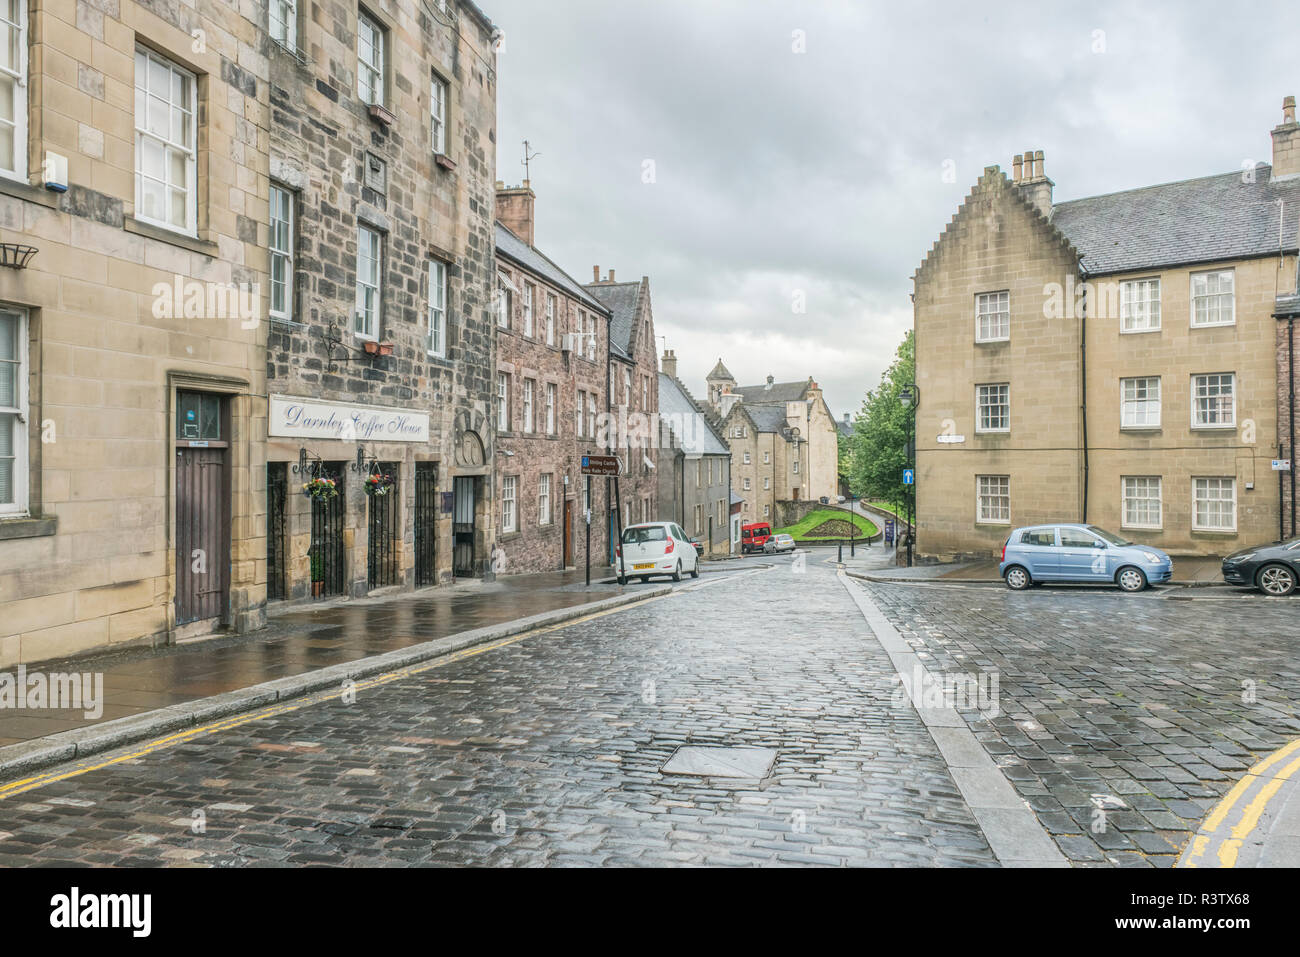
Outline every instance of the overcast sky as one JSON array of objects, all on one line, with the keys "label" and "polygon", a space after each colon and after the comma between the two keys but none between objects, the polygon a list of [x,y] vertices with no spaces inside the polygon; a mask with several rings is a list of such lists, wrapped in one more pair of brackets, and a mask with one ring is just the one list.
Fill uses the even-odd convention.
[{"label": "overcast sky", "polygon": [[[1121,2],[876,3],[854,0],[479,0],[506,36],[499,62],[498,178],[516,185],[523,177],[522,140],[539,153],[531,172],[537,199],[536,245],[580,281],[589,282],[594,264],[615,269],[619,280],[650,276],[657,335],[678,354],[680,378],[701,398],[704,376],[721,356],[741,384],[816,378],[834,413],[857,412],[911,324],[911,275],[986,165],[1009,172],[1014,153],[1043,148],[1057,201],[1234,170],[1249,160],[1268,161],[1284,94],[1300,93],[1295,3]],[[797,293],[806,297],[806,313],[792,311]],[[653,161],[654,183],[644,182],[647,161]]]}]

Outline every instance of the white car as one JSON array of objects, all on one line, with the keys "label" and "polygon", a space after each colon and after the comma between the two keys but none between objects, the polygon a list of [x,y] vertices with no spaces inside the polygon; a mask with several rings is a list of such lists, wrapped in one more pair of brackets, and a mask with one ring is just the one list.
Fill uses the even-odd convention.
[{"label": "white car", "polygon": [[791,535],[782,533],[771,536],[765,543],[762,550],[767,554],[775,554],[788,551],[792,552],[796,550],[796,543]]},{"label": "white car", "polygon": [[674,581],[681,581],[683,573],[689,573],[692,578],[698,578],[699,573],[696,549],[687,535],[678,525],[670,522],[653,522],[628,526],[622,533],[621,545],[616,547],[615,565],[619,575],[618,583],[624,586],[629,578],[638,577],[644,582],[654,575],[670,575]]}]

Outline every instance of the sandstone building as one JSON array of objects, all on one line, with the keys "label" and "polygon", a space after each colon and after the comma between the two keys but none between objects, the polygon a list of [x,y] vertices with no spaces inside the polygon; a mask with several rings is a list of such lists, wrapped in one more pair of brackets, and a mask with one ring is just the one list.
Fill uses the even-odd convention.
[{"label": "sandstone building", "polygon": [[834,502],[838,493],[838,428],[815,380],[778,383],[770,375],[764,384],[740,387],[720,359],[706,379],[708,402],[720,420],[723,434],[731,450],[732,489],[742,497],[741,514],[743,524],[765,521],[781,523],[788,515],[778,507],[781,503],[819,500],[824,497]]},{"label": "sandstone building", "polygon": [[638,522],[668,520],[660,512],[658,501],[658,479],[656,474],[659,438],[657,419],[659,409],[657,352],[649,281],[647,277],[635,282],[616,282],[614,269],[610,269],[605,279],[600,278],[600,266],[593,267],[594,282],[585,286],[587,291],[610,312],[608,384],[611,447],[623,462],[624,472],[619,481],[619,499],[621,527]]},{"label": "sandstone building", "polygon": [[0,666],[178,637],[188,629],[223,625],[243,632],[263,621],[265,371],[270,107],[268,43],[256,4],[44,1],[6,4],[6,50],[0,95],[13,109],[0,118],[0,241],[8,245],[0,281]]},{"label": "sandstone building", "polygon": [[496,412],[499,542],[502,551],[501,572],[508,574],[553,571],[585,564],[589,547],[592,565],[607,566],[613,543],[612,479],[581,475],[580,458],[583,453],[608,454],[598,427],[608,408],[610,311],[534,246],[534,194],[527,181],[519,189],[497,184],[496,256],[499,288],[496,327]]},{"label": "sandstone building", "polygon": [[917,382],[917,547],[924,556],[996,555],[1013,526],[1058,521],[1088,521],[1177,554],[1218,555],[1277,537],[1281,520],[1278,476],[1270,467],[1279,450],[1282,397],[1277,293],[1295,291],[1299,186],[1293,112],[1274,135],[1274,163],[1215,176],[1055,204],[1040,150],[1015,157],[1011,179],[994,166],[987,169],[914,275]]},{"label": "sandstone building", "polygon": [[[270,600],[337,595],[357,597],[385,589],[406,589],[491,574],[490,558],[498,524],[493,481],[495,292],[494,223],[496,84],[493,26],[473,3],[392,0],[374,4],[272,4],[272,39],[262,49],[270,84],[270,162],[257,208],[269,207],[271,292],[268,306],[266,468],[255,488],[266,503],[266,587]],[[337,496],[317,502],[302,495],[303,484],[324,476],[336,482]]]},{"label": "sandstone building", "polygon": [[[659,375],[659,397],[661,422],[672,432],[672,441],[682,454],[678,469],[671,471],[665,467],[664,456],[660,455],[660,509],[662,517],[675,521],[691,536],[702,543],[705,557],[730,554],[730,537],[731,452],[721,434],[677,376],[677,360],[673,350],[665,350]],[[671,502],[671,510],[664,509]]]}]

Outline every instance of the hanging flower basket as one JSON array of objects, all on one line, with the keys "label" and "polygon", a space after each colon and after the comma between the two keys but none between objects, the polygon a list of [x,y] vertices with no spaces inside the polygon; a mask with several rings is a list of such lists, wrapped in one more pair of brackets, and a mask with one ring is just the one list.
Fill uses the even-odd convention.
[{"label": "hanging flower basket", "polygon": [[366,494],[372,496],[380,496],[387,495],[393,489],[394,484],[391,476],[383,474],[372,473],[365,479],[363,487]]},{"label": "hanging flower basket", "polygon": [[314,501],[326,501],[338,495],[337,483],[331,478],[314,478],[302,486],[303,494]]}]

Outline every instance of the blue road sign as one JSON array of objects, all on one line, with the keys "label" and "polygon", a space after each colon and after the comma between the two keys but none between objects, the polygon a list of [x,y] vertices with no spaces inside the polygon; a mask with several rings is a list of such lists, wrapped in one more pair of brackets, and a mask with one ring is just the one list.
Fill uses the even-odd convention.
[{"label": "blue road sign", "polygon": [[903,470],[903,484],[909,486],[914,485],[914,469],[909,468]]},{"label": "blue road sign", "polygon": [[581,456],[581,468],[585,469],[589,467],[589,456]]}]

